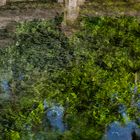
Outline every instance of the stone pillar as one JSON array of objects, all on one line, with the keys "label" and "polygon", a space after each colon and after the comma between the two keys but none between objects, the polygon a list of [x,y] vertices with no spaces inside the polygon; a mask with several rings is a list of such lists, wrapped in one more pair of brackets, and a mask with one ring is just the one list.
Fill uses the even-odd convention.
[{"label": "stone pillar", "polygon": [[64,18],[64,22],[65,24],[69,23],[73,23],[77,18],[79,14],[79,9],[80,5],[83,5],[85,1],[86,0],[65,0],[65,7]]},{"label": "stone pillar", "polygon": [[74,22],[77,18],[79,13],[79,9],[78,0],[65,0],[65,21],[66,23],[70,21],[70,22]]},{"label": "stone pillar", "polygon": [[0,6],[6,5],[6,0],[0,0]]}]

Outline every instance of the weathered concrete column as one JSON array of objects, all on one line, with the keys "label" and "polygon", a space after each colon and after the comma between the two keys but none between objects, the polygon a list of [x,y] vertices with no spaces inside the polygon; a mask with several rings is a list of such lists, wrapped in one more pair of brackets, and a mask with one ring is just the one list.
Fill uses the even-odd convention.
[{"label": "weathered concrete column", "polygon": [[65,16],[64,14],[65,18],[64,16],[65,19],[64,19],[66,23],[70,21],[71,22],[73,22],[77,19],[79,12],[78,0],[65,0],[65,14],[64,12]]},{"label": "weathered concrete column", "polygon": [[86,0],[65,0],[65,5],[64,20],[65,24],[69,23],[69,22],[73,23],[77,18],[79,14],[79,9],[80,5],[83,5],[85,1]]},{"label": "weathered concrete column", "polygon": [[6,5],[6,0],[0,0],[0,6]]}]

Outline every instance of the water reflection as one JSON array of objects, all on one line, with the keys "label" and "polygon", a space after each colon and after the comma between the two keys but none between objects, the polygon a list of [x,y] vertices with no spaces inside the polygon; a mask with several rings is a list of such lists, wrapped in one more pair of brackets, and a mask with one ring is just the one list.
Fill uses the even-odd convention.
[{"label": "water reflection", "polygon": [[139,129],[137,124],[135,122],[131,121],[127,124],[123,126],[120,122],[116,121],[112,123],[109,125],[109,126],[105,136],[104,136],[103,140],[132,140],[136,138],[138,140],[140,140],[140,129]]},{"label": "water reflection", "polygon": [[[13,79],[12,78],[17,81],[21,82],[24,78],[24,75],[21,73],[19,73],[17,77],[13,74],[15,73],[18,74],[14,71],[12,71],[12,74],[11,74],[7,73],[2,75],[4,75],[4,79],[2,76],[0,83],[0,87],[2,91],[0,95],[0,99],[5,100],[9,100],[11,95],[11,86],[9,81],[11,80],[9,79]],[[11,76],[8,77],[7,75],[9,74]]]},{"label": "water reflection", "polygon": [[140,101],[138,101],[137,106],[138,112],[140,112]]},{"label": "water reflection", "polygon": [[65,129],[63,121],[64,108],[60,106],[54,106],[48,110],[47,115],[48,118],[53,129],[57,129],[61,131],[62,132],[64,132]]},{"label": "water reflection", "polygon": [[119,105],[119,110],[118,111],[121,115],[123,119],[125,124],[129,123],[130,120],[126,112],[126,107],[122,104]]},{"label": "water reflection", "polygon": [[120,126],[122,125],[118,122],[113,122],[112,125],[111,123],[107,132],[105,140],[132,140],[132,138],[131,134],[127,129],[127,128]]},{"label": "water reflection", "polygon": [[3,89],[5,93],[9,93],[10,92],[10,88],[9,83],[7,80],[3,80],[1,83],[2,89]]},{"label": "water reflection", "polygon": [[1,83],[2,94],[0,94],[0,99],[3,100],[9,100],[10,98],[10,86],[8,80],[2,80]]},{"label": "water reflection", "polygon": [[45,101],[47,100],[44,100],[44,108],[46,111],[46,116],[44,116],[48,118],[46,119],[48,119],[51,126],[52,130],[55,130],[53,131],[57,130],[61,132],[64,132],[66,129],[66,127],[63,121],[64,115],[64,107],[60,105],[58,105],[52,104],[49,108],[49,104]]},{"label": "water reflection", "polygon": [[121,115],[124,121],[124,125],[123,126],[120,122],[116,121],[110,124],[105,135],[102,140],[140,140],[140,129],[137,124],[133,121],[130,121],[130,120],[126,112],[126,108],[122,103],[119,107],[119,112]]}]

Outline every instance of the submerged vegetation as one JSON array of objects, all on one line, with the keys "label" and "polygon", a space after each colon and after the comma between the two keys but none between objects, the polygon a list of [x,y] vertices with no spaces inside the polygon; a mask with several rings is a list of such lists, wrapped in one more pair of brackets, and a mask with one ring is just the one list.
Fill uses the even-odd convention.
[{"label": "submerged vegetation", "polygon": [[[28,22],[24,22],[19,24],[16,29],[16,36],[17,40],[15,44],[9,47],[0,49],[0,79],[1,83],[0,96],[0,109],[1,113],[0,118],[0,127],[1,139],[10,140],[32,139],[39,140],[91,140],[100,140],[104,134],[106,128],[112,121],[120,121],[125,123],[118,110],[120,105],[124,105],[126,106],[129,119],[138,121],[140,117],[139,109],[139,94],[140,90],[139,79],[135,77],[139,77],[140,61],[140,25],[139,20],[133,17],[82,17],[79,22],[79,31],[69,38],[65,36],[61,29],[61,17],[59,17],[49,21],[41,21],[36,20]],[[64,107],[64,113],[63,120],[66,126],[66,130],[62,132],[58,129],[53,130],[51,124],[45,115],[47,110],[44,107],[44,99],[51,107],[51,104],[56,104]]]}]

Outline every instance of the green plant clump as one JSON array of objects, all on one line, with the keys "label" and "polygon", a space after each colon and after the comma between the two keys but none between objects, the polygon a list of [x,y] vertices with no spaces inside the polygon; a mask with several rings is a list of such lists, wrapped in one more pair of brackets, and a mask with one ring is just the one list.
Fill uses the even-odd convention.
[{"label": "green plant clump", "polygon": [[[9,140],[27,139],[31,138],[35,140],[39,138],[43,140],[92,140],[99,140],[103,136],[105,129],[111,122],[119,120],[123,122],[121,116],[118,112],[118,108],[120,104],[124,104],[127,108],[127,113],[130,118],[134,120],[140,117],[135,103],[139,101],[138,96],[140,86],[137,78],[139,74],[140,64],[140,23],[136,18],[130,17],[84,17],[80,19],[79,32],[76,32],[72,37],[67,38],[62,31],[60,26],[61,22],[59,18],[49,21],[37,21],[25,22],[18,25],[16,32],[17,40],[16,44],[8,48],[2,49],[0,51],[0,64],[1,82],[7,79],[9,86],[8,94],[2,87],[0,90],[3,98],[0,98],[1,102],[0,128],[1,138]],[[45,128],[42,121],[45,113],[43,105],[43,100],[45,99],[49,102],[59,103],[65,107],[64,122],[67,124],[68,128],[63,134],[58,131],[51,131],[51,125]],[[134,87],[137,87],[137,90],[134,97]]]}]

